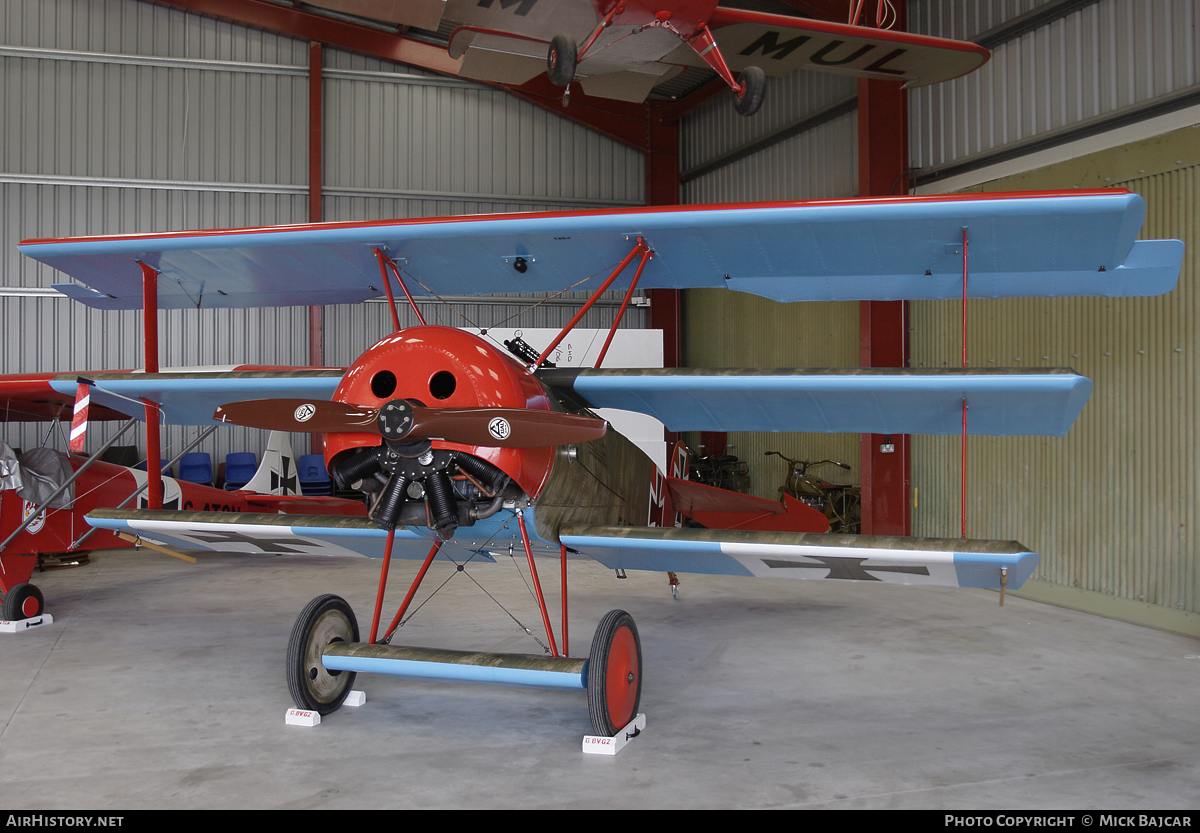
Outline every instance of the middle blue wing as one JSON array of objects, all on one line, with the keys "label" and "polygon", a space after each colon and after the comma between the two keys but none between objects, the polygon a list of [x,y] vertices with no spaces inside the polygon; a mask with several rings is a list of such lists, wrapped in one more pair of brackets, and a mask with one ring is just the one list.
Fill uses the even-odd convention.
[{"label": "middle blue wing", "polygon": [[[1091,392],[1091,381],[1064,368],[1037,371],[869,369],[810,370],[712,369],[676,369],[578,370],[541,370],[537,376],[557,395],[586,408],[613,408],[644,413],[661,420],[670,430],[783,431],[919,434],[958,434],[962,428],[962,401],[968,404],[968,433],[984,435],[1064,435],[1080,413]],[[231,402],[267,398],[307,398],[329,400],[341,378],[340,370],[297,370],[292,371],[152,374],[98,374],[92,396],[97,403],[136,418],[145,418],[142,397],[161,404],[166,424],[210,425],[215,408]],[[64,375],[49,382],[56,391],[73,397],[78,376]]]},{"label": "middle blue wing", "polygon": [[718,369],[551,370],[540,375],[547,384],[589,407],[629,410],[653,416],[673,431],[786,431],[952,435],[962,432],[963,402],[967,403],[967,432],[979,435],[1065,435],[1088,400],[1092,387],[1090,380],[1067,369],[1046,369],[1035,372],[1006,370],[818,369]]}]

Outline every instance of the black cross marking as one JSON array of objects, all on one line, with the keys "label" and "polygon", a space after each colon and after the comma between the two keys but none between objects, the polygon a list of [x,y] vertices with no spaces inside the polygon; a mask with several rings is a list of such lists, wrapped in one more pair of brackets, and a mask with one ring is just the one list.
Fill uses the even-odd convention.
[{"label": "black cross marking", "polygon": [[294,472],[289,475],[289,471],[293,460],[289,457],[281,455],[282,465],[282,476],[272,471],[270,479],[271,485],[271,492],[274,493],[279,487],[281,483],[284,485],[284,495],[300,494],[297,481],[297,474]]},{"label": "black cross marking", "polygon": [[872,581],[882,581],[867,571],[900,573],[929,576],[928,568],[924,566],[873,566],[863,567],[862,563],[870,558],[843,557],[839,556],[805,556],[821,563],[815,564],[773,559],[762,559],[763,563],[770,568],[790,568],[829,569],[829,574],[823,578],[830,579]]},{"label": "black cross marking", "polygon": [[304,550],[292,549],[291,546],[312,547],[321,547],[321,543],[307,541],[295,538],[257,538],[235,531],[213,531],[209,532],[187,532],[188,536],[200,541],[217,544],[224,543],[237,543],[253,545],[265,553],[282,554],[292,554],[305,552]]}]

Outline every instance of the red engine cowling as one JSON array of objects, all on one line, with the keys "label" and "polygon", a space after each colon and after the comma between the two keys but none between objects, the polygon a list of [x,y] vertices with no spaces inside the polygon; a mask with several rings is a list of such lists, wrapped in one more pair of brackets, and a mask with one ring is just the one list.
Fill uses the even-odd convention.
[{"label": "red engine cowling", "polygon": [[[549,399],[539,382],[512,358],[481,337],[454,328],[437,326],[418,326],[387,335],[359,357],[347,371],[332,398],[356,406],[377,408],[396,398],[411,400],[428,407],[492,407],[552,410]],[[463,451],[488,461],[512,478],[530,497],[536,497],[547,480],[555,448],[501,448],[469,446],[435,440],[433,447]],[[331,470],[338,454],[362,447],[376,447],[380,441],[378,435],[359,433],[326,434],[325,439],[325,459]]]}]

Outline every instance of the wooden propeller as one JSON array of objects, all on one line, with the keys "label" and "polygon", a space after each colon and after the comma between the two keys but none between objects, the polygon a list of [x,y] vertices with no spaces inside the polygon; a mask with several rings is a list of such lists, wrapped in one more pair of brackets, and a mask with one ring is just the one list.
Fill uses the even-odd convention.
[{"label": "wooden propeller", "polygon": [[550,411],[507,408],[431,408],[401,399],[392,400],[380,408],[363,408],[335,401],[291,399],[263,399],[231,403],[218,407],[213,415],[215,420],[247,427],[293,432],[316,433],[360,432],[378,434],[389,440],[405,441],[432,439],[485,447],[541,447],[574,444],[601,438],[606,432],[607,422],[596,417]]}]

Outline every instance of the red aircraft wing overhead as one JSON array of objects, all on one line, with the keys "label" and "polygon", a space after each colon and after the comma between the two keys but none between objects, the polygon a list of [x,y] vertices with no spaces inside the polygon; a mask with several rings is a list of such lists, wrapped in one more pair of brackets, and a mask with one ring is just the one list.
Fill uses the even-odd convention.
[{"label": "red aircraft wing overhead", "polygon": [[[918,87],[952,79],[972,72],[989,60],[990,52],[983,47],[971,43],[893,31],[731,9],[718,8],[710,21],[716,40],[731,70],[738,72],[751,65],[760,66],[768,75],[781,76],[799,70],[831,72],[884,80],[904,81],[906,87]],[[706,65],[688,48],[675,50],[666,60],[698,66]]]},{"label": "red aircraft wing overhead", "polygon": [[687,66],[710,67],[723,74],[719,57],[708,54],[712,44],[707,32],[714,34],[719,53],[733,73],[755,65],[768,74],[780,76],[802,69],[905,82],[906,86],[922,86],[968,74],[988,60],[990,52],[975,44],[872,28],[717,7],[712,0],[666,0],[652,4],[631,0],[617,5],[599,0],[447,0],[442,25],[456,25],[450,44],[451,57],[462,57],[459,75],[518,86],[547,69],[548,48],[556,37],[578,49],[575,73],[555,82],[560,86],[578,78],[588,95],[642,102],[654,87]]}]

